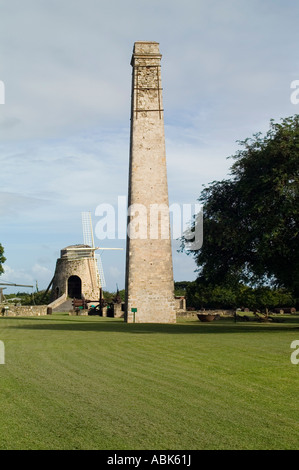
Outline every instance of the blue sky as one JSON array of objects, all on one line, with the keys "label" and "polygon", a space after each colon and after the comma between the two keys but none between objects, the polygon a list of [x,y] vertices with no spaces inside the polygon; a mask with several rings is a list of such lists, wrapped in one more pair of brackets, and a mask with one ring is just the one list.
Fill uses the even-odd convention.
[{"label": "blue sky", "polygon": [[[118,196],[126,196],[128,174],[131,78],[130,62],[134,41],[150,40],[159,42],[162,55],[162,77],[169,193],[170,203],[195,204],[204,184],[227,177],[231,161],[226,158],[239,148],[237,142],[259,131],[266,132],[271,118],[278,119],[299,113],[299,106],[291,103],[291,82],[299,79],[298,30],[299,4],[292,0],[187,0],[183,1],[171,0],[111,0],[107,2],[99,0],[0,0],[0,79],[5,83],[5,104],[0,105],[0,241],[5,249],[5,273],[1,279],[24,284],[38,284],[40,289],[47,287],[53,275],[57,258],[62,248],[68,245],[82,242],[81,211],[91,211],[96,226],[95,207],[104,203],[116,205]],[[98,242],[104,247],[123,247],[124,251],[106,251],[101,254],[108,289],[124,288],[125,257],[125,241],[115,239]],[[178,244],[173,242],[174,280],[191,280],[195,278],[193,258],[177,253]]]}]

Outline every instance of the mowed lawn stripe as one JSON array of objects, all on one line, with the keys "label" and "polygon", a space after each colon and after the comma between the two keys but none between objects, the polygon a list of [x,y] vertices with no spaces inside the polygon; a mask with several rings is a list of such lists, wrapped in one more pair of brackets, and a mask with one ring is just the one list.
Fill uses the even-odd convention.
[{"label": "mowed lawn stripe", "polygon": [[258,448],[295,448],[298,444],[298,411],[291,403],[295,389],[298,385],[298,369],[289,362],[289,337],[295,334],[294,328],[265,331],[218,323],[217,328],[192,322],[175,325],[126,325],[119,321],[98,318],[58,316],[44,319],[1,319],[0,326],[7,325],[4,335],[7,348],[7,363],[0,372],[3,383],[1,402],[8,401],[0,428],[5,437],[1,445],[6,448],[53,448],[151,449]]}]

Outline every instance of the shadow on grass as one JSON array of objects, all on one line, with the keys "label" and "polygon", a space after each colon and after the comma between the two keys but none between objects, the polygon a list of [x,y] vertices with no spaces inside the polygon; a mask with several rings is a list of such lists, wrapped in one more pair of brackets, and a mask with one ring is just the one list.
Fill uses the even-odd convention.
[{"label": "shadow on grass", "polygon": [[57,316],[53,317],[49,316],[45,317],[4,317],[0,318],[0,325],[7,320],[17,323],[16,325],[8,325],[8,328],[17,328],[34,330],[65,331],[73,332],[82,331],[89,331],[101,333],[112,333],[147,334],[215,334],[240,333],[277,333],[294,331],[299,329],[299,317],[286,319],[281,323],[235,322],[233,318],[225,318],[209,323],[202,323],[196,320],[185,321],[180,323],[172,324],[140,323],[130,324],[125,323],[122,319],[108,319],[100,317],[71,317],[67,315]]}]

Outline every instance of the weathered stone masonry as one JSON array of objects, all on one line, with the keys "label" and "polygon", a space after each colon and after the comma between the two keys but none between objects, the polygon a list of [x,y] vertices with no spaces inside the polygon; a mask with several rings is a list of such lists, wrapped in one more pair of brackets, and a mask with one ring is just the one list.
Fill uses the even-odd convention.
[{"label": "weathered stone masonry", "polygon": [[[52,301],[60,297],[64,294],[68,297],[73,298],[71,297],[81,298],[82,295],[85,299],[95,300],[99,299],[99,281],[97,276],[95,260],[92,256],[92,250],[89,252],[88,250],[81,253],[79,258],[79,254],[74,259],[74,254],[78,253],[71,250],[75,247],[82,247],[83,249],[87,247],[86,245],[74,245],[61,250],[61,256],[57,261],[52,287]],[[75,284],[70,282],[73,277]]]},{"label": "weathered stone masonry", "polygon": [[[145,322],[172,323],[176,321],[171,244],[169,221],[169,211],[162,211],[159,216],[160,235],[156,238],[150,237],[154,222],[150,216],[151,207],[155,204],[169,207],[168,196],[163,108],[162,101],[161,70],[161,56],[158,42],[135,42],[131,64],[133,68],[132,85],[130,160],[128,206],[135,204],[141,204],[147,209],[146,238],[127,238],[126,267],[126,299],[125,318],[126,322]],[[134,219],[134,215],[128,218],[130,224]],[[137,309],[136,313],[132,313],[132,309]],[[165,238],[165,230],[168,236]]]}]

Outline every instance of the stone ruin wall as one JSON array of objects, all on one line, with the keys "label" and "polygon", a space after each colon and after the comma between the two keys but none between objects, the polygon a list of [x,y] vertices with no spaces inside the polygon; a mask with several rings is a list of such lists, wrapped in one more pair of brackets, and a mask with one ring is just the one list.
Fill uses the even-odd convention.
[{"label": "stone ruin wall", "polygon": [[42,316],[47,315],[47,305],[29,306],[17,306],[5,304],[1,304],[0,307],[0,315],[3,316],[15,317],[20,316],[24,316],[28,317],[35,316]]}]

